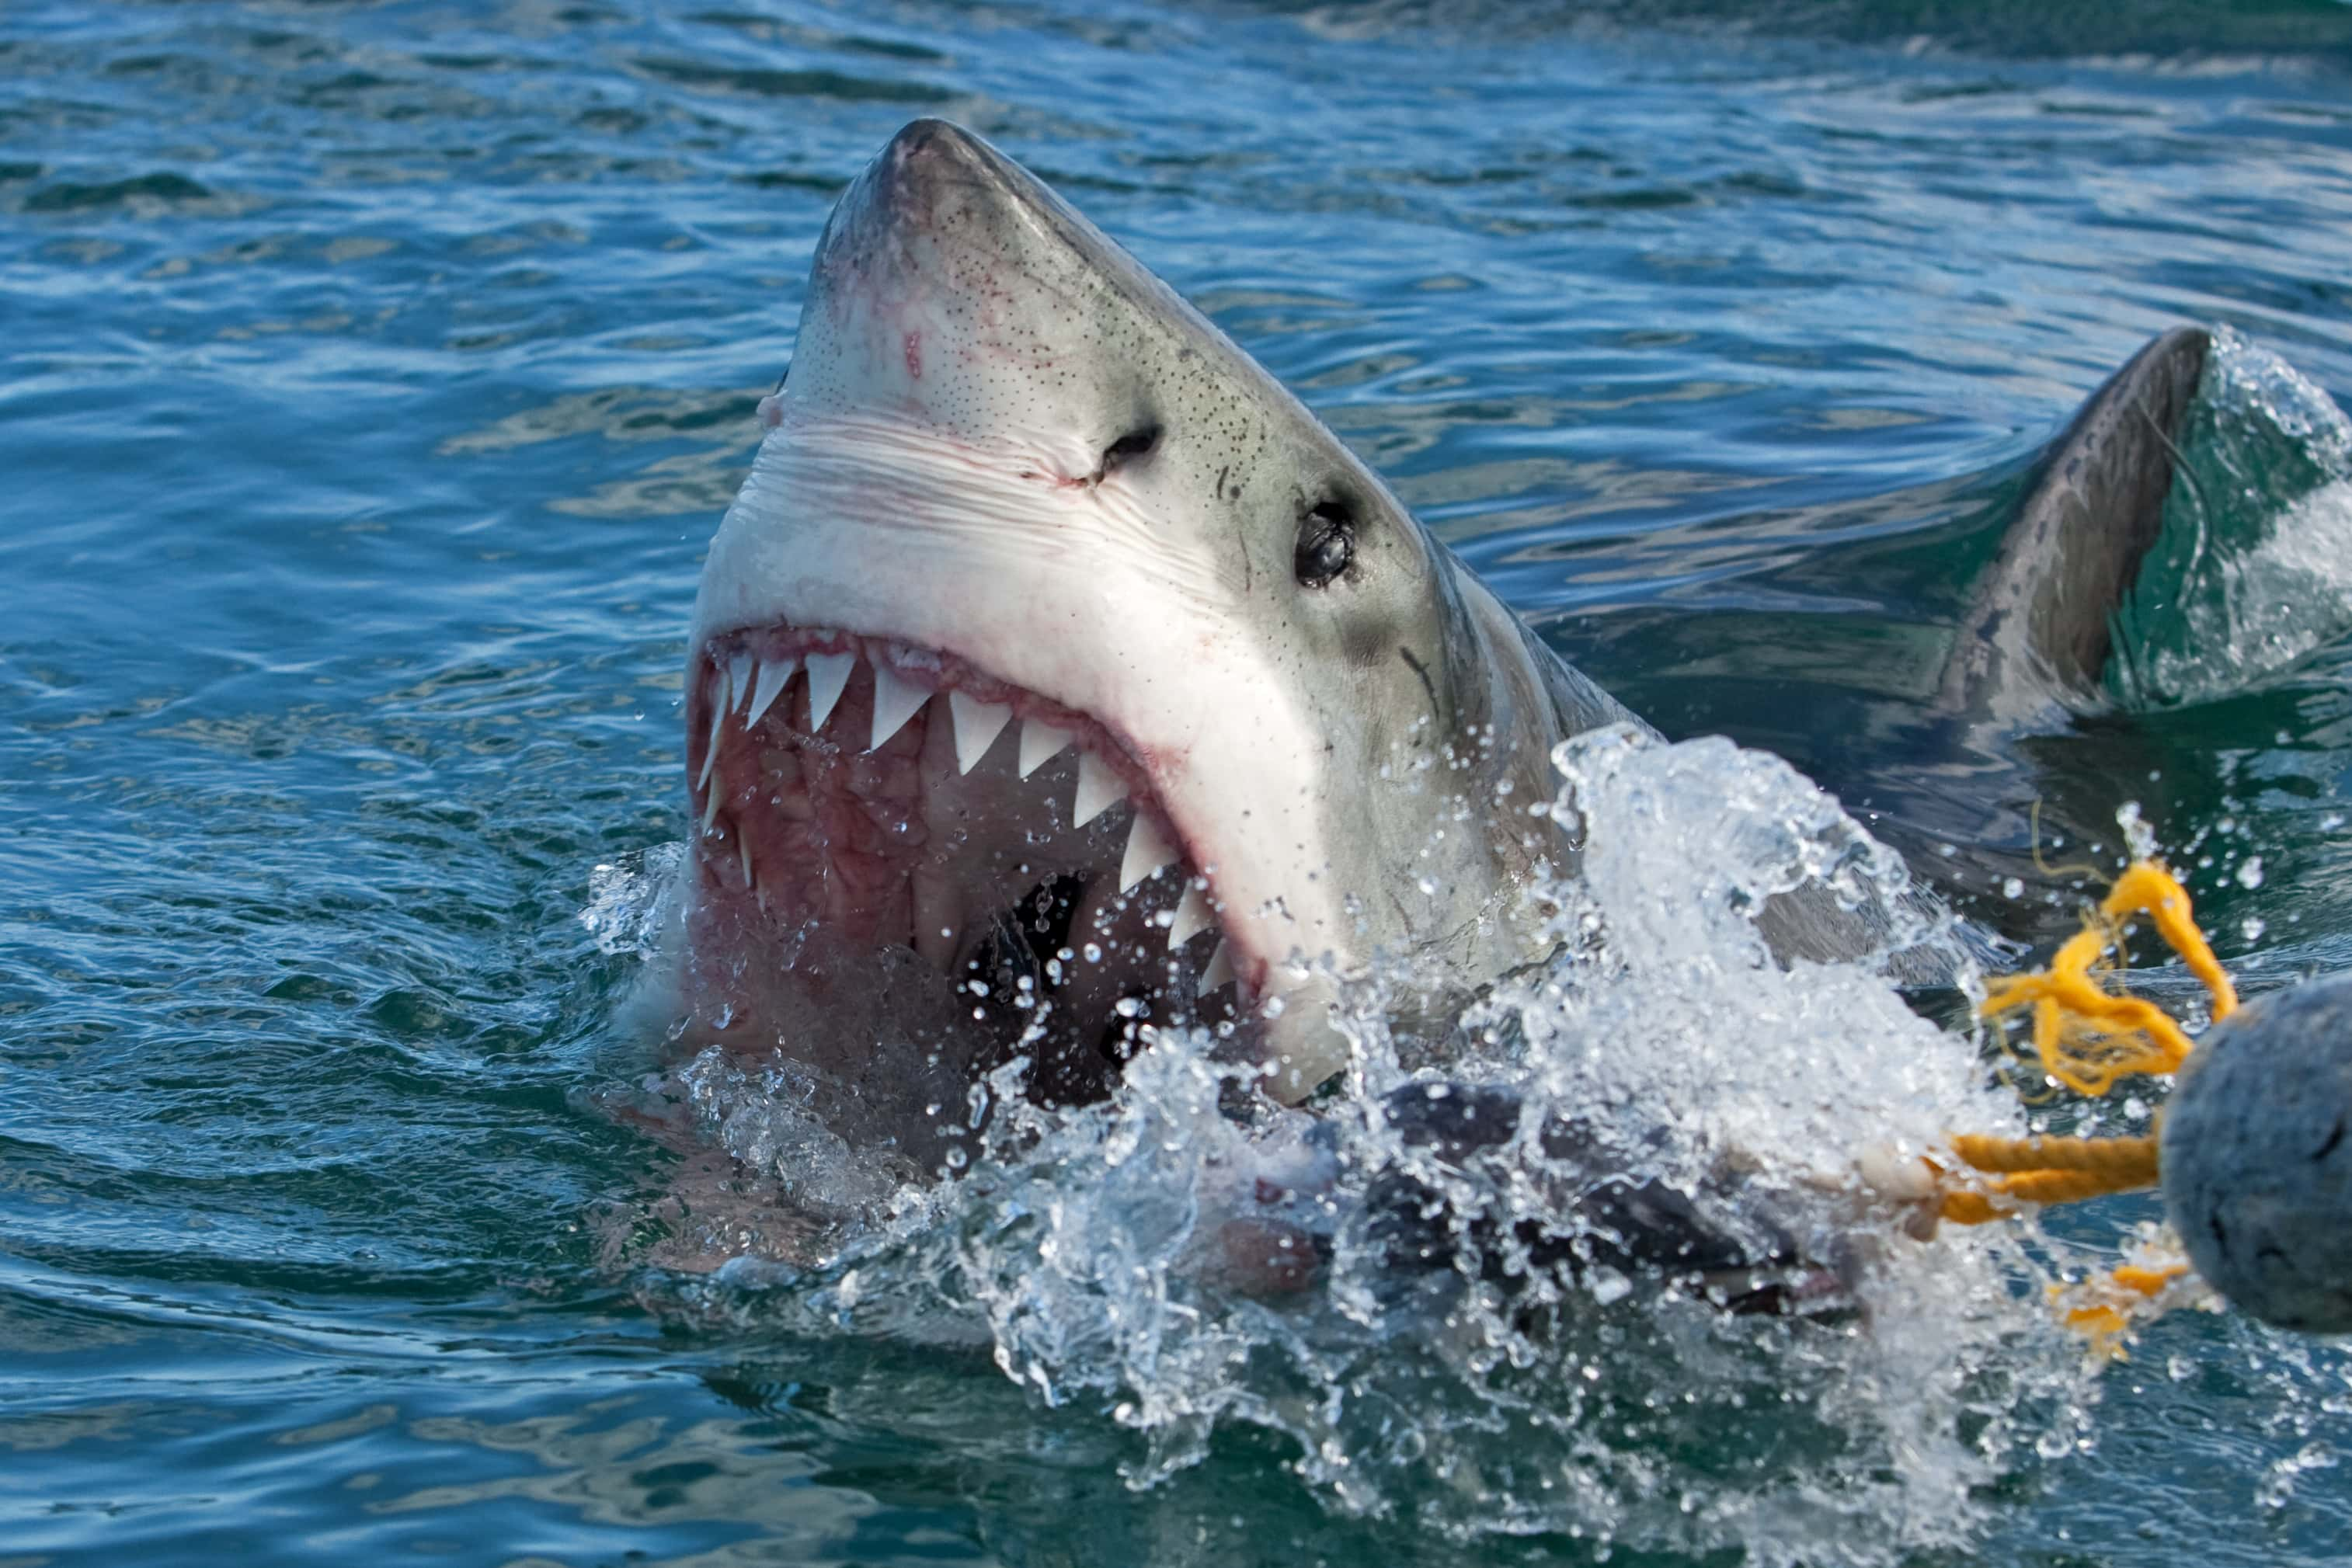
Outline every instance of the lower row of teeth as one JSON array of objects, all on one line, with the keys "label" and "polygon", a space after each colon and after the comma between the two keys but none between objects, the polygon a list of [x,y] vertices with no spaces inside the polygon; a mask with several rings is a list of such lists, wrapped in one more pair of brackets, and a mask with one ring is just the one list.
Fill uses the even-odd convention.
[{"label": "lower row of teeth", "polygon": [[[806,669],[811,733],[824,729],[860,660],[855,653],[818,653],[763,661],[742,650],[715,666],[710,734],[696,789],[708,790],[726,724],[740,707],[746,730],[758,724],[796,673]],[[960,775],[971,773],[1013,717],[1011,707],[947,692]],[[884,745],[940,693],[905,680],[884,664],[873,664],[875,686],[869,752]],[[1180,856],[1150,813],[1138,810],[1134,815],[1121,862],[1118,890],[1124,894],[1176,863]],[[1092,750],[1081,748],[1072,826],[1082,827],[1129,796],[1128,783]],[[1029,718],[1021,725],[1016,774],[1024,779],[1073,744],[1073,732]],[[1214,924],[1204,888],[1195,880],[1188,883],[1167,927],[1171,952]],[[1202,997],[1235,978],[1227,946],[1221,939],[1197,983]],[[700,829],[710,832],[721,803],[719,792],[709,791]],[[751,881],[748,845],[739,838],[747,884]]]}]

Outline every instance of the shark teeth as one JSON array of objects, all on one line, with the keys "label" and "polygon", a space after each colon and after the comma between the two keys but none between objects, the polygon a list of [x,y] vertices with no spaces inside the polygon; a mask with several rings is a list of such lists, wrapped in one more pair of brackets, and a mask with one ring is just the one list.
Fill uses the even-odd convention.
[{"label": "shark teeth", "polygon": [[1046,761],[1068,747],[1073,737],[1071,731],[1032,719],[1024,721],[1018,763],[1018,777],[1026,779]]},{"label": "shark teeth", "polygon": [[855,654],[813,654],[806,656],[805,663],[809,676],[810,730],[814,732],[822,728],[837,703],[858,660]]},{"label": "shark teeth", "polygon": [[874,664],[875,687],[870,743],[867,751],[877,750],[893,737],[932,697],[932,691],[908,682],[884,664]]},{"label": "shark teeth", "polygon": [[1090,750],[1081,753],[1072,825],[1081,827],[1129,795],[1129,785],[1094,752]]},{"label": "shark teeth", "polygon": [[799,667],[799,659],[793,658],[771,661],[756,666],[757,674],[744,723],[747,729],[756,726]]},{"label": "shark teeth", "polygon": [[1180,947],[1192,936],[1213,925],[1213,918],[1202,887],[1196,881],[1189,883],[1173,914],[1169,929],[1168,948],[1172,951]]},{"label": "shark teeth", "polygon": [[726,699],[729,690],[727,672],[722,670],[718,675],[712,708],[710,729],[707,743],[705,759],[695,787],[698,790],[707,789],[718,757],[728,709]]},{"label": "shark teeth", "polygon": [[1177,851],[1170,845],[1151,813],[1139,810],[1132,823],[1120,870],[1119,892],[1126,893],[1155,875],[1177,860]]},{"label": "shark teeth", "polygon": [[[740,888],[763,909],[792,906],[794,895],[787,860],[768,865],[770,886],[761,884],[749,823],[731,803],[760,792],[785,831],[813,819],[810,789],[798,774],[778,775],[772,790],[755,790],[740,768],[779,767],[761,747],[792,747],[803,727],[786,716],[772,732],[761,727],[799,673],[808,674],[805,732],[820,732],[837,710],[860,664],[874,666],[868,753],[881,749],[938,695],[947,696],[956,778],[973,774],[1014,724],[1017,697],[992,702],[951,686],[951,666],[915,665],[914,657],[859,645],[842,653],[788,653],[764,658],[743,646],[710,653],[706,668],[710,707],[708,738],[695,785],[703,851],[740,873]],[[1151,895],[1149,920],[1165,930],[1165,948],[1171,956],[1205,932],[1219,938],[1197,973],[1193,990],[1199,998],[1237,984],[1234,955],[1221,930],[1208,880],[1185,866],[1182,847],[1153,795],[1137,796],[1114,742],[1100,752],[1083,740],[1096,727],[1027,717],[1019,723],[1015,766],[1022,779],[1076,747],[1076,788],[1066,831],[1088,827],[1122,801],[1132,801],[1113,894],[1107,867],[1095,858],[1087,877],[1101,875],[1095,896],[1124,911],[1136,890],[1175,867],[1182,873],[1164,894]],[[908,946],[941,974],[956,978],[957,963],[988,923],[968,901],[984,895],[944,864],[927,862],[908,868]],[[717,765],[731,724],[740,721],[746,734],[731,752],[727,788],[719,788]],[[1095,835],[1084,855],[1097,856],[1105,841]],[[901,758],[936,773],[940,764]],[[904,671],[933,680],[920,685]],[[1056,796],[1067,784],[1045,786]]]},{"label": "shark teeth", "polygon": [[[950,692],[950,705],[960,775],[968,775],[985,755],[993,742],[1009,722],[1013,712],[1008,705],[986,704],[959,692]],[[1029,769],[1023,768],[1024,778]]]}]

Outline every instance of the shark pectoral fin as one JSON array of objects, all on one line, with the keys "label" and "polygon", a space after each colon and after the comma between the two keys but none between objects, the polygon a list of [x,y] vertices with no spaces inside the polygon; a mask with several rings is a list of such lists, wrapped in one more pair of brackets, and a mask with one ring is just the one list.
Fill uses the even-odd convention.
[{"label": "shark pectoral fin", "polygon": [[2178,435],[2196,396],[2211,340],[2202,329],[2179,327],[2154,339],[2094,394],[2047,452],[1995,558],[1981,578],[1942,678],[1942,702],[1956,712],[1996,712],[2018,706],[2014,689],[2025,685],[2029,703],[2095,692],[2111,653],[2111,619],[2158,535],[2179,455]]}]

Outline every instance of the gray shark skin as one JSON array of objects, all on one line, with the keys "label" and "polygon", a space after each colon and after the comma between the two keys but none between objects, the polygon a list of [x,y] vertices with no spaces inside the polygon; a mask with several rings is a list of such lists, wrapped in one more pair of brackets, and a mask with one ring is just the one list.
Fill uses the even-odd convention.
[{"label": "gray shark skin", "polygon": [[[687,988],[697,1037],[806,1062],[814,1113],[856,1145],[899,1149],[913,1174],[929,1174],[980,1078],[1021,1057],[1030,1092],[1055,1103],[1100,1099],[1160,1023],[1198,1022],[1265,1067],[1268,1093],[1295,1104],[1345,1066],[1330,977],[1379,961],[1403,965],[1454,998],[1547,956],[1534,893],[1543,873],[1573,871],[1570,838],[1529,810],[1553,797],[1552,747],[1584,729],[1642,722],[1539,643],[1301,403],[1167,287],[1025,171],[964,130],[927,120],[905,127],[841,198],[817,246],[790,375],[761,409],[769,433],[710,549],[695,608],[686,678],[691,843]],[[2176,334],[2145,352],[2077,421],[1994,566],[1946,686],[1955,707],[1980,710],[2095,673],[2106,616],[2147,549],[2203,340]],[[1884,925],[1821,899],[1775,902],[1762,924],[1782,958],[1862,952]]]},{"label": "gray shark skin", "polygon": [[2155,338],[2091,397],[2055,444],[1981,579],[1942,681],[1942,706],[1953,713],[2018,724],[2053,703],[2079,706],[2096,692],[2112,652],[2111,619],[2158,538],[2179,455],[2177,436],[2197,393],[2211,342],[2206,331],[2179,327]]},{"label": "gray shark skin", "polygon": [[1357,966],[1385,953],[1472,984],[1542,957],[1518,905],[1538,866],[1568,852],[1563,834],[1526,810],[1554,793],[1547,755],[1567,735],[1632,716],[1542,647],[1302,404],[1181,298],[1035,179],[966,131],[929,120],[903,129],[841,199],[818,246],[790,376],[761,411],[771,429],[710,549],[695,611],[687,677],[693,846],[690,988],[717,1038],[791,1050],[846,1087],[843,1114],[908,1138],[917,1108],[958,1103],[977,1074],[1021,1051],[1048,1098],[1097,1097],[1156,1019],[1199,1018],[1265,1062],[1272,1092],[1296,1102],[1344,1064],[1325,976],[1300,972],[1296,958]]}]

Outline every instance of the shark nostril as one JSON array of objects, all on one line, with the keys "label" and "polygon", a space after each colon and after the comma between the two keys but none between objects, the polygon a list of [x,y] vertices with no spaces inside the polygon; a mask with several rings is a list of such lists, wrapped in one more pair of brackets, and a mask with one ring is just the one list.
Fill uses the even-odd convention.
[{"label": "shark nostril", "polygon": [[1129,431],[1110,444],[1103,452],[1099,472],[1106,476],[1121,466],[1149,455],[1157,446],[1162,433],[1161,426],[1156,423],[1148,423]]}]

